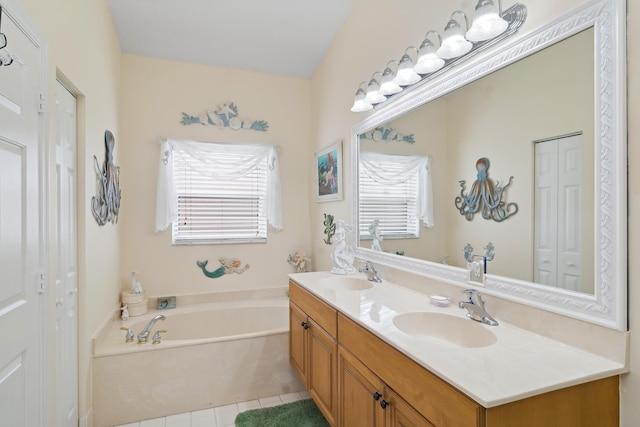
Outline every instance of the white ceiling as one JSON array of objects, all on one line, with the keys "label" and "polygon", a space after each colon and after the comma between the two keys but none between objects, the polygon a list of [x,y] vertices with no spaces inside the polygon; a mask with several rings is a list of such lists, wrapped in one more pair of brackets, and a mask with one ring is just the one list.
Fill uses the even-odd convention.
[{"label": "white ceiling", "polygon": [[307,78],[311,77],[353,4],[353,0],[134,0],[108,0],[122,51],[125,53],[195,63]]}]

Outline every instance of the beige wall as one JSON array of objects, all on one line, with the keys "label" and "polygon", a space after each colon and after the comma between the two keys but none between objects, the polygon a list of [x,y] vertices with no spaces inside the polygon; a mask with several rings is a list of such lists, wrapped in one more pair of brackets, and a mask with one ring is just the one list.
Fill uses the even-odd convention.
[{"label": "beige wall", "polygon": [[[294,271],[287,261],[288,256],[300,248],[310,254],[309,193],[312,160],[310,138],[310,83],[308,79],[293,78],[125,55],[123,62],[123,101],[120,113],[122,132],[121,158],[122,216],[119,225],[122,239],[119,284],[122,290],[130,289],[130,271],[140,271],[139,278],[148,295],[163,296],[287,286],[287,274]],[[272,144],[282,147],[279,153],[283,200],[283,231],[275,231],[269,226],[267,244],[257,244],[172,246],[170,230],[154,233],[157,167],[159,156],[159,141],[161,137],[215,142]],[[265,132],[199,125],[181,125],[182,113],[198,116],[231,102],[236,104],[240,118],[269,121],[269,129]],[[213,271],[220,266],[219,257],[233,257],[251,265],[243,274],[231,274],[215,279],[207,278],[196,264],[196,260],[209,260],[208,269]]]},{"label": "beige wall", "polygon": [[[336,139],[345,138],[345,153],[350,153],[349,135],[351,127],[365,118],[369,113],[353,113],[349,111],[358,83],[369,79],[373,72],[384,68],[389,59],[399,59],[407,45],[418,45],[427,30],[434,29],[441,31],[451,12],[459,8],[471,13],[475,2],[467,0],[449,0],[442,2],[426,2],[418,0],[405,0],[401,2],[390,2],[383,0],[357,0],[354,7],[312,79],[313,107],[313,139],[316,149]],[[640,168],[634,166],[634,159],[640,159],[640,124],[630,122],[629,127],[629,202],[630,208],[629,223],[629,259],[638,253],[639,221],[640,211]],[[640,416],[640,409],[635,402],[640,394],[640,377],[633,371],[636,363],[640,363],[640,346],[634,338],[639,332],[633,328],[638,316],[630,309],[630,321],[632,349],[631,354],[631,373],[624,376],[621,382],[622,426],[634,425]],[[317,269],[327,269],[331,265],[328,256],[331,248],[323,244],[320,238],[323,229],[315,224],[321,224],[322,212],[332,213],[337,218],[351,219],[351,201],[347,193],[344,201],[321,205],[312,205],[311,218],[314,234],[314,253]],[[528,17],[520,33],[525,33],[582,3],[580,0],[568,0],[561,2],[550,0],[539,0],[531,4],[524,2],[528,7]],[[640,65],[640,56],[633,54],[640,50],[640,5],[629,3],[629,39],[628,54],[630,77]],[[640,114],[640,80],[629,82],[629,117]],[[640,267],[631,263],[629,272],[630,294],[630,307],[640,306],[640,293],[635,293],[633,284],[640,273]],[[514,1],[504,1],[503,10],[512,5]],[[350,172],[344,177],[350,182]]]}]

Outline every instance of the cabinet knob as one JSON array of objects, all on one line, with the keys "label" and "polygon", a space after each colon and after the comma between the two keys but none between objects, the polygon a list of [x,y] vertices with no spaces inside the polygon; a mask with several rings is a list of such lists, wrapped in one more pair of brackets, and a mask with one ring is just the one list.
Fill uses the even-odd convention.
[{"label": "cabinet knob", "polygon": [[301,321],[301,327],[302,325],[303,329],[308,329],[309,327],[308,323],[303,321],[302,323]]},{"label": "cabinet knob", "polygon": [[380,401],[380,406],[384,409],[391,404],[384,399]]},{"label": "cabinet knob", "polygon": [[379,392],[375,391],[377,392],[374,392],[373,397],[375,401],[378,401],[382,396]]}]

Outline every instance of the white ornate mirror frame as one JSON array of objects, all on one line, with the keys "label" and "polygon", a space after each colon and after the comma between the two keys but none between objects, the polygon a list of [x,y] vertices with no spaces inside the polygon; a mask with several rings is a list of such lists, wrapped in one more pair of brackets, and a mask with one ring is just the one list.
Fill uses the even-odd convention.
[{"label": "white ornate mirror frame", "polygon": [[[595,215],[594,294],[579,293],[500,276],[489,275],[483,292],[621,331],[627,330],[627,219],[626,80],[625,27],[626,13],[624,0],[592,0],[532,32],[514,37],[487,52],[454,67],[434,80],[428,81],[394,100],[352,128],[352,223],[358,231],[358,156],[359,134],[392,120],[428,102],[590,27],[594,27],[595,65],[595,107],[594,116],[595,130]],[[354,232],[353,243],[357,257],[463,287],[470,287],[467,281],[467,270],[446,265],[380,252],[357,246],[359,237]]]}]

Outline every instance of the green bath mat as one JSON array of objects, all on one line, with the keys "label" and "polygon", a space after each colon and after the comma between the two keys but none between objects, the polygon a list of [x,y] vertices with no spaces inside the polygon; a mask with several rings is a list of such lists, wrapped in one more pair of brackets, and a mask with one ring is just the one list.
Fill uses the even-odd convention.
[{"label": "green bath mat", "polygon": [[249,410],[238,414],[235,420],[236,427],[328,427],[329,425],[311,398],[303,400],[277,406],[259,409]]}]

